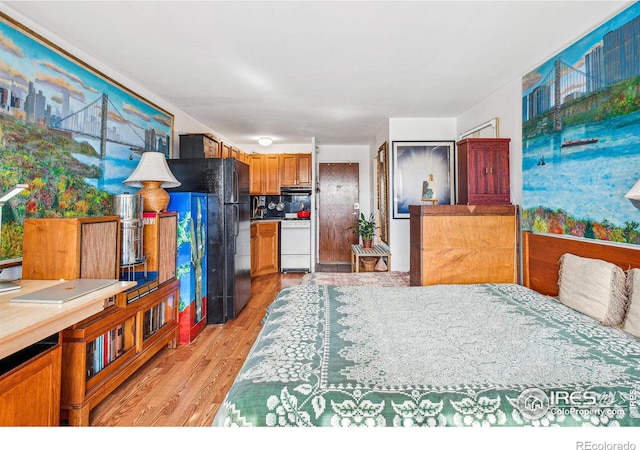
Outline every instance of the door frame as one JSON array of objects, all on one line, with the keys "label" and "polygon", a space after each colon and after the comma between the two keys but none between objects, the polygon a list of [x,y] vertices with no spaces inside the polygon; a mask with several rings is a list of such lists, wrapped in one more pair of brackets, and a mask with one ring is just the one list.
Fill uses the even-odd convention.
[{"label": "door frame", "polygon": [[322,206],[319,201],[320,177],[320,165],[325,164],[358,165],[358,184],[357,201],[359,205],[358,216],[362,210],[363,203],[362,202],[362,172],[363,168],[362,166],[363,162],[358,160],[347,161],[331,160],[324,160],[322,161],[317,161],[316,168],[316,188],[315,195],[317,218],[316,222],[315,239],[317,243],[315,250],[315,262],[314,266],[321,263],[320,258],[320,235],[321,227],[319,215],[322,214]]}]

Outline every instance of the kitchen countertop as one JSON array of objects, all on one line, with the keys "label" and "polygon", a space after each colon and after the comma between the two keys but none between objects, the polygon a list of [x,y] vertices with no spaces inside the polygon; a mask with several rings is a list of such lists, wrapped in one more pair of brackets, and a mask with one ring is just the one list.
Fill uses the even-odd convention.
[{"label": "kitchen countertop", "polygon": [[103,310],[105,300],[134,286],[136,282],[122,281],[61,304],[25,303],[13,303],[8,300],[16,295],[33,292],[63,282],[58,280],[21,280],[16,282],[22,286],[19,290],[8,291],[0,294],[0,359],[12,354],[83,320]]},{"label": "kitchen countertop", "polygon": [[258,218],[254,218],[250,220],[252,223],[255,222],[279,222],[285,219],[280,218],[264,218],[262,219]]},{"label": "kitchen countertop", "polygon": [[276,218],[264,218],[262,219],[258,218],[254,218],[250,220],[251,223],[256,222],[272,222],[293,221],[310,221],[310,219],[296,219]]}]

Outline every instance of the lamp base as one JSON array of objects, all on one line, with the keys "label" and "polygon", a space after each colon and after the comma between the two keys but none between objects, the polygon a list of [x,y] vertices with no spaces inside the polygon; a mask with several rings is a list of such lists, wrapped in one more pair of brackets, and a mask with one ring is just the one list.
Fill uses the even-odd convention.
[{"label": "lamp base", "polygon": [[170,196],[161,186],[163,182],[161,181],[144,181],[140,182],[143,186],[137,193],[143,197],[143,211],[152,211],[158,213],[166,210],[170,200]]}]

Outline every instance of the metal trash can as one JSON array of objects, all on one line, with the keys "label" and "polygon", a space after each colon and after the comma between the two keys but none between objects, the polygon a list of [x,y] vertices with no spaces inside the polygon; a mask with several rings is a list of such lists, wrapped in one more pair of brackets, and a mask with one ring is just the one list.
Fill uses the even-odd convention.
[{"label": "metal trash can", "polygon": [[121,256],[120,260],[122,266],[139,264],[144,260],[143,249],[143,198],[141,195],[124,193],[126,194],[111,195],[113,215],[119,215],[121,219]]}]

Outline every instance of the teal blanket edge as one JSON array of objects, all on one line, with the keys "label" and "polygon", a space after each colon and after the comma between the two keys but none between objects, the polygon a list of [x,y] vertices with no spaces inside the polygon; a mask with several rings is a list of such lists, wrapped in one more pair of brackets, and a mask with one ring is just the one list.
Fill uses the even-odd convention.
[{"label": "teal blanket edge", "polygon": [[618,329],[608,327],[549,298],[516,284],[486,284],[413,287],[369,287],[306,285],[291,286],[282,290],[268,309],[261,332],[211,425],[216,426],[266,427],[531,427],[640,426],[640,341]]}]

